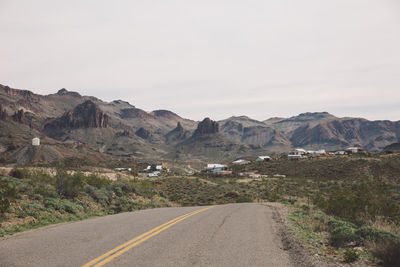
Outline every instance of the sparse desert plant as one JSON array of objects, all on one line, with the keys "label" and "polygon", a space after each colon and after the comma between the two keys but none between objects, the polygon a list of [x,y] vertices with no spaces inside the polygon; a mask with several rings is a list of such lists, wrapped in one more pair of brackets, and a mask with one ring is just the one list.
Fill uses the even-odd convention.
[{"label": "sparse desert plant", "polygon": [[55,186],[58,193],[63,196],[69,198],[73,198],[77,196],[83,189],[85,181],[85,176],[80,172],[78,172],[72,175],[67,173],[68,172],[62,169],[57,169],[57,171],[55,179]]},{"label": "sparse desert plant", "polygon": [[10,172],[10,176],[21,179],[26,179],[31,177],[31,172],[26,168],[13,168]]},{"label": "sparse desert plant", "polygon": [[347,263],[351,263],[357,261],[359,259],[359,255],[357,251],[354,249],[351,248],[347,249],[344,253],[343,258],[344,256],[344,261]]},{"label": "sparse desert plant", "polygon": [[392,241],[380,242],[376,242],[370,243],[371,250],[374,256],[381,260],[383,265],[386,266],[400,266],[400,242],[395,240],[390,240]]},{"label": "sparse desert plant", "polygon": [[6,211],[7,213],[8,208],[10,207],[11,201],[12,201],[16,198],[17,192],[16,188],[5,181],[1,181],[0,179],[0,216],[3,216]]}]

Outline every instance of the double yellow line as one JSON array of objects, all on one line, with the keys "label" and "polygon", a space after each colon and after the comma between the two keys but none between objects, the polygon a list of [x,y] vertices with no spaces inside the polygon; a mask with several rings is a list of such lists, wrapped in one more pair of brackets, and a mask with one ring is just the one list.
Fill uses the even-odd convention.
[{"label": "double yellow line", "polygon": [[118,246],[104,254],[89,262],[81,266],[86,267],[93,266],[98,267],[102,266],[136,246],[140,244],[150,238],[169,228],[174,225],[194,215],[212,208],[211,206],[206,208],[200,209],[178,217],[161,225],[126,242]]}]

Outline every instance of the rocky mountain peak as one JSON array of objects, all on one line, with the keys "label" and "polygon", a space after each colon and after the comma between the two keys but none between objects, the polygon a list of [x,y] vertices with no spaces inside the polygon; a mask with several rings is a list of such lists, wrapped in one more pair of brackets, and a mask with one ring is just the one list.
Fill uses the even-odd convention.
[{"label": "rocky mountain peak", "polygon": [[194,131],[194,135],[201,135],[219,133],[220,131],[220,127],[218,122],[214,121],[209,118],[205,118],[202,122],[199,123],[197,128],[195,132]]},{"label": "rocky mountain peak", "polygon": [[90,100],[88,100],[78,105],[71,111],[66,112],[63,116],[46,125],[46,128],[50,127],[53,128],[105,128],[109,127],[109,116],[101,111],[97,105]]},{"label": "rocky mountain peak", "polygon": [[181,126],[181,122],[178,122],[177,125],[176,129],[180,131],[183,131],[184,130],[182,124]]},{"label": "rocky mountain peak", "polygon": [[61,89],[57,92],[57,95],[68,95],[76,97],[81,97],[81,95],[80,94],[76,92],[68,91],[67,89],[63,88]]},{"label": "rocky mountain peak", "polygon": [[171,118],[172,119],[176,118],[180,118],[176,113],[166,110],[155,110],[151,112],[151,114],[157,117]]}]

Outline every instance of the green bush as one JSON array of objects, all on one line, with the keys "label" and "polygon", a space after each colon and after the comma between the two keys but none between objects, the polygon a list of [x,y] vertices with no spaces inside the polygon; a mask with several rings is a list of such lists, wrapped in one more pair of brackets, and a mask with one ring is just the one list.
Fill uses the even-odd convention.
[{"label": "green bush", "polygon": [[342,227],[356,228],[356,226],[352,223],[345,221],[339,219],[334,217],[330,217],[327,223],[328,229],[329,230],[331,231],[337,228]]},{"label": "green bush", "polygon": [[48,199],[44,199],[43,203],[46,208],[54,209],[54,210],[59,208],[59,203],[57,199],[51,198],[46,198]]},{"label": "green bush", "polygon": [[68,174],[65,170],[59,169],[57,169],[57,171],[55,179],[55,186],[58,193],[63,196],[69,198],[75,198],[83,189],[85,182],[85,177],[82,172],[78,172],[72,175]]},{"label": "green bush", "polygon": [[363,224],[369,220],[373,219],[377,216],[382,216],[396,222],[400,217],[400,208],[391,198],[392,194],[388,186],[384,183],[372,180],[367,180],[352,184],[338,185],[334,185],[326,198],[324,198],[320,195],[314,199],[314,203],[328,214],[343,218],[359,225]]},{"label": "green bush", "polygon": [[246,196],[242,195],[237,198],[236,199],[236,203],[244,203],[253,202],[253,200],[250,196]]},{"label": "green bush", "polygon": [[104,206],[108,205],[111,203],[111,199],[110,192],[105,188],[98,189],[94,187],[90,186],[86,186],[86,191],[90,197],[91,197],[98,203]]},{"label": "green bush", "polygon": [[353,228],[346,226],[342,226],[340,227],[334,228],[330,233],[329,241],[332,246],[337,247],[341,247],[347,244],[348,243],[356,240],[355,232],[354,228]]},{"label": "green bush", "polygon": [[16,198],[17,194],[17,190],[14,186],[9,183],[5,181],[0,181],[0,216],[3,216],[6,211],[7,213],[7,211],[11,204],[11,200],[12,201]]},{"label": "green bush", "polygon": [[62,211],[73,214],[77,214],[79,209],[77,205],[67,200],[62,200],[64,201],[61,201],[59,206],[58,207],[59,210]]},{"label": "green bush", "polygon": [[133,210],[133,202],[129,199],[122,197],[118,197],[120,198],[115,199],[112,204],[111,209],[115,213],[120,213],[120,212]]},{"label": "green bush", "polygon": [[372,244],[372,251],[373,255],[382,261],[382,265],[387,266],[400,266],[400,242],[397,240],[389,240],[385,242],[377,242]]},{"label": "green bush", "polygon": [[356,235],[360,241],[367,245],[372,246],[372,252],[377,258],[381,260],[384,265],[389,266],[400,266],[400,237],[392,233],[377,229],[373,227],[362,227],[356,231]]},{"label": "green bush", "polygon": [[351,263],[357,261],[359,259],[359,255],[355,249],[350,248],[348,249],[344,252],[344,261],[347,263]]},{"label": "green bush", "polygon": [[10,176],[21,179],[26,179],[31,178],[31,172],[26,168],[15,168],[11,170],[10,175]]},{"label": "green bush", "polygon": [[91,174],[86,177],[86,183],[89,185],[93,186],[97,188],[100,188],[105,187],[111,184],[112,181],[105,177],[102,177],[95,174]]}]

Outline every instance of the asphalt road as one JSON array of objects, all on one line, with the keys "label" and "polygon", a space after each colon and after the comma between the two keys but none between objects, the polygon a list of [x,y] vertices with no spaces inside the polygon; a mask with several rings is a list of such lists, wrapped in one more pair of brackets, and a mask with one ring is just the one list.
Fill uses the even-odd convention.
[{"label": "asphalt road", "polygon": [[279,226],[274,217],[274,210],[264,204],[252,203],[221,205],[208,208],[202,207],[163,208],[139,211],[95,218],[77,222],[66,223],[29,231],[5,238],[0,239],[0,266],[84,266],[96,266],[96,264],[107,266],[299,266],[291,260],[289,251],[284,249],[278,230]]}]

